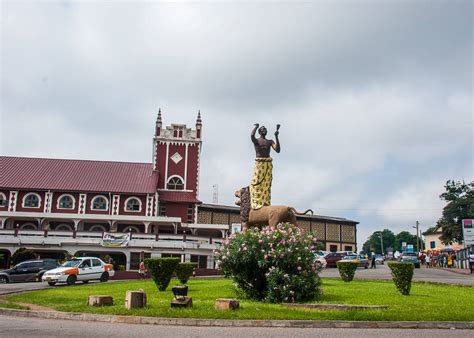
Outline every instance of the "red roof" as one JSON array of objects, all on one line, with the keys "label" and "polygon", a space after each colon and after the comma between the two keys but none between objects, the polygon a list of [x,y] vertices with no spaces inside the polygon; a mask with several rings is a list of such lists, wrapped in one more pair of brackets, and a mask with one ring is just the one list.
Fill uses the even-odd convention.
[{"label": "red roof", "polygon": [[0,188],[38,190],[53,190],[95,192],[140,193],[156,193],[159,172],[153,170],[151,163],[136,163],[103,161],[33,158],[0,156]]},{"label": "red roof", "polygon": [[160,201],[171,202],[202,203],[202,202],[198,200],[195,196],[194,192],[172,191],[159,191],[159,199]]}]

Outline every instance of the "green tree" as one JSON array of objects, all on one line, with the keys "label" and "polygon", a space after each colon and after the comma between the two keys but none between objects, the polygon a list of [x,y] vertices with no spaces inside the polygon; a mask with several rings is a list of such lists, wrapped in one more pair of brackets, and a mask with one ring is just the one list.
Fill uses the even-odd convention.
[{"label": "green tree", "polygon": [[415,250],[416,250],[417,236],[407,231],[402,231],[396,235],[395,238],[394,247],[393,245],[394,250],[401,251],[402,249],[402,243],[405,242],[408,244],[412,244],[413,245]]},{"label": "green tree", "polygon": [[[363,245],[363,252],[368,253],[373,251],[377,253],[382,253],[381,246],[380,235],[380,231],[375,231]],[[384,253],[386,252],[386,248],[393,247],[395,239],[395,235],[392,231],[388,229],[384,229],[382,232],[382,238]]]},{"label": "green tree", "polygon": [[474,218],[474,182],[466,183],[463,181],[457,181],[447,180],[445,187],[445,192],[440,195],[441,199],[447,202],[446,206],[443,209],[442,216],[437,223],[437,228],[442,230],[441,241],[445,244],[451,244],[454,242],[462,243],[462,226],[461,224],[463,219],[470,219]]}]

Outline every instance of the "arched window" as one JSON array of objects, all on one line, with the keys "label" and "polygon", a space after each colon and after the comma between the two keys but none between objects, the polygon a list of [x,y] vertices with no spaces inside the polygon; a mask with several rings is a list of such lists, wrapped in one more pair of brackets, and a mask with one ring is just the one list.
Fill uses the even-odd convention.
[{"label": "arched window", "polygon": [[23,199],[23,207],[32,208],[39,208],[41,200],[41,199],[39,195],[35,193],[29,193],[25,195]]},{"label": "arched window", "polygon": [[0,207],[3,207],[7,206],[8,202],[5,194],[0,192]]},{"label": "arched window", "polygon": [[57,226],[56,226],[54,230],[57,231],[72,231],[72,226],[68,224],[61,224]]},{"label": "arched window", "polygon": [[140,232],[138,228],[138,227],[133,226],[129,226],[127,227],[122,231],[125,233],[131,232],[134,233],[138,233]]},{"label": "arched window", "polygon": [[138,198],[134,197],[129,197],[125,202],[125,211],[140,212],[141,210],[141,202]]},{"label": "arched window", "polygon": [[168,181],[167,185],[167,189],[172,190],[183,190],[184,188],[183,180],[180,177],[176,176],[172,176]]},{"label": "arched window", "polygon": [[100,225],[94,225],[88,230],[91,232],[106,232],[106,228],[104,226]]},{"label": "arched window", "polygon": [[57,204],[58,209],[74,209],[75,204],[75,200],[73,196],[68,194],[67,195],[63,195],[59,197],[58,202],[58,206]]},{"label": "arched window", "polygon": [[102,196],[97,196],[92,199],[91,208],[93,210],[108,210],[108,200],[106,197]]},{"label": "arched window", "polygon": [[35,224],[31,223],[26,223],[22,225],[21,225],[19,229],[22,230],[37,230],[37,226]]}]

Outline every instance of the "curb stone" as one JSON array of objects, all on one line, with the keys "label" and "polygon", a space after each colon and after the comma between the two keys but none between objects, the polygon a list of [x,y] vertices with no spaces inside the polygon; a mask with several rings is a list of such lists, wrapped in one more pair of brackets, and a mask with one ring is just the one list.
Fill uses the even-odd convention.
[{"label": "curb stone", "polygon": [[474,322],[440,322],[396,321],[392,322],[388,321],[351,321],[329,320],[240,320],[214,319],[176,318],[169,318],[114,315],[104,315],[88,313],[53,312],[22,310],[0,308],[0,315],[9,316],[33,318],[75,320],[116,323],[157,325],[166,326],[199,326],[232,327],[275,327],[298,328],[366,328],[383,329],[470,329],[474,330]]}]

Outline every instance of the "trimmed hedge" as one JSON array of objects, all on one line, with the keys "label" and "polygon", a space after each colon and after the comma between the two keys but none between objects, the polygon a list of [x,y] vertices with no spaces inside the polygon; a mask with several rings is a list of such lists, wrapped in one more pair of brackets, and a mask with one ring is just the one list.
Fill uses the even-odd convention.
[{"label": "trimmed hedge", "polygon": [[197,267],[197,263],[179,263],[176,268],[175,272],[177,277],[182,284],[186,284],[189,279],[193,274],[194,269]]},{"label": "trimmed hedge", "polygon": [[355,275],[356,270],[358,266],[358,262],[340,262],[339,260],[336,264],[339,271],[340,276],[343,281],[348,282],[352,281]]},{"label": "trimmed hedge", "polygon": [[388,265],[391,270],[392,278],[395,284],[396,288],[400,291],[402,295],[409,295],[410,292],[412,279],[414,271],[414,264],[405,262],[389,262]]},{"label": "trimmed hedge", "polygon": [[159,291],[165,291],[169,284],[173,273],[177,266],[180,261],[180,258],[145,258],[145,264],[148,270],[151,271],[152,277],[154,281],[157,286]]}]

